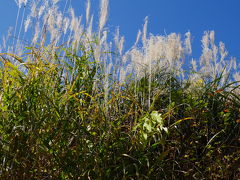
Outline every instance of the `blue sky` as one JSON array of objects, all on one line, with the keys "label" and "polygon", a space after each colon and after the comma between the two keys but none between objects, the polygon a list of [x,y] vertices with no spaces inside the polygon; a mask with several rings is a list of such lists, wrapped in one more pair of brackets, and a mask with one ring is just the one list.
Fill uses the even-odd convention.
[{"label": "blue sky", "polygon": [[[110,11],[107,25],[112,32],[119,25],[121,34],[125,36],[126,40],[126,47],[130,47],[134,43],[138,29],[142,28],[144,18],[149,15],[149,26],[148,31],[154,34],[168,34],[174,32],[183,34],[188,31],[190,31],[192,35],[193,45],[193,56],[198,57],[201,51],[201,45],[200,43],[201,37],[206,30],[214,30],[216,34],[216,42],[223,41],[230,55],[240,59],[240,20],[239,22],[240,13],[239,9],[240,5],[240,0],[110,0]],[[1,23],[0,28],[0,36],[7,32],[8,26],[14,26],[17,12],[17,7],[14,0],[0,0],[0,19]],[[76,14],[81,14],[84,9],[84,0],[72,0],[72,5],[76,10]],[[92,0],[92,10],[96,17],[98,14],[97,10],[98,6],[98,0]],[[60,0],[60,4],[62,2],[66,0]]]}]

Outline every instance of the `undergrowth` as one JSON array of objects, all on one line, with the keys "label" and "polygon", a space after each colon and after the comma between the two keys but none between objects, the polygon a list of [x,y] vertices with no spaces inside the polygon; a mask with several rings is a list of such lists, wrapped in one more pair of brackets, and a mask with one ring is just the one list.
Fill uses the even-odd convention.
[{"label": "undergrowth", "polygon": [[5,54],[1,54],[2,65],[0,75],[1,83],[0,140],[0,159],[1,165],[0,174],[3,179],[138,179],[172,178],[177,179],[193,178],[198,179],[216,179],[220,178],[235,179],[240,178],[239,163],[239,124],[240,98],[233,92],[238,86],[233,83],[219,87],[221,76],[210,82],[202,84],[188,91],[189,82],[181,82],[175,77],[163,72],[158,74],[150,84],[152,89],[150,109],[141,99],[148,96],[149,81],[144,77],[136,82],[129,77],[127,84],[112,82],[108,94],[107,103],[103,86],[104,78],[101,69],[101,65],[92,58],[92,51],[84,52],[79,56],[66,49],[60,49],[66,53],[67,61],[63,62],[59,59],[60,54],[47,54],[46,47],[44,52],[36,48],[28,48],[28,53],[24,54],[24,59],[11,54],[6,54],[15,59],[19,64],[15,65],[7,58]]}]

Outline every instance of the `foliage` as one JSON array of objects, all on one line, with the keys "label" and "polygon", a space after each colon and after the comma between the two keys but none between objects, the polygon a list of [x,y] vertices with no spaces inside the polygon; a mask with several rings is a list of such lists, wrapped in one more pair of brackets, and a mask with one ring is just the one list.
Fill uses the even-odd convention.
[{"label": "foliage", "polygon": [[[1,54],[2,63],[1,74],[1,109],[0,113],[1,119],[0,129],[1,135],[0,151],[1,177],[7,179],[15,177],[22,179],[30,178],[37,179],[51,178],[68,179],[78,179],[82,178],[95,179],[109,179],[113,177],[117,179],[139,178],[144,179],[178,177],[199,179],[204,178],[239,178],[239,118],[239,100],[230,88],[235,83],[227,84],[222,87],[216,85],[222,77],[202,86],[201,92],[187,90],[188,86],[173,76],[170,80],[164,77],[150,83],[155,93],[151,93],[151,109],[142,106],[141,99],[135,95],[145,91],[145,96],[148,92],[140,87],[149,87],[149,81],[139,80],[139,88],[133,88],[135,84],[129,83],[119,88],[118,82],[113,82],[108,94],[108,100],[106,104],[101,71],[101,65],[91,59],[93,51],[78,50],[84,52],[80,57],[70,49],[62,49],[68,61],[62,62],[60,54],[48,54],[48,59],[40,54],[46,54],[46,48],[44,52],[34,48],[30,48],[31,52],[25,54],[25,63],[22,58],[10,54],[19,64],[15,65],[7,58],[5,54]],[[99,88],[94,88],[97,83]],[[172,87],[164,90],[165,87]]]}]

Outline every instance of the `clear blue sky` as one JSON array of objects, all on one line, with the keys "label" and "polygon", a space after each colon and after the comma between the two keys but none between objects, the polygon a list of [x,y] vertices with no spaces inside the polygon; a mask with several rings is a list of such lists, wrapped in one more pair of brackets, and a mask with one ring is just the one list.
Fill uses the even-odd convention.
[{"label": "clear blue sky", "polygon": [[[135,40],[138,29],[142,28],[144,18],[149,15],[149,32],[156,34],[162,34],[174,32],[183,34],[188,31],[191,32],[193,40],[193,56],[198,57],[201,51],[201,46],[200,41],[204,31],[209,30],[214,30],[216,34],[216,42],[223,41],[230,55],[240,59],[240,23],[239,19],[240,15],[240,0],[110,0],[110,12],[108,20],[108,26],[110,30],[114,30],[116,26],[120,26],[120,33],[126,37],[126,47],[129,47]],[[1,23],[0,28],[0,37],[7,31],[8,27],[14,25],[17,12],[17,8],[14,0],[0,0],[0,19]],[[84,8],[85,2],[84,0],[72,0],[72,5],[76,10],[76,14],[81,14]],[[99,0],[92,0],[92,10],[95,15],[95,19],[98,14],[97,9]],[[60,0],[60,3],[64,1],[66,0]]]}]

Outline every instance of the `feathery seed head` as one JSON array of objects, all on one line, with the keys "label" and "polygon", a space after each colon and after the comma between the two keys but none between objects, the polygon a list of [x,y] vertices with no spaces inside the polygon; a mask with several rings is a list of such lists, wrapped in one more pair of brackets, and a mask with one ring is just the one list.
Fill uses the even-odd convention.
[{"label": "feathery seed head", "polygon": [[38,14],[39,19],[42,15],[46,7],[47,6],[44,5],[40,6],[38,13]]},{"label": "feathery seed head", "polygon": [[35,28],[35,33],[33,38],[32,41],[33,44],[36,44],[39,37],[40,31],[40,24],[41,23],[37,22]]},{"label": "feathery seed head", "polygon": [[37,9],[37,5],[35,1],[34,0],[31,4],[31,9],[30,16],[33,17],[37,17],[38,14]]},{"label": "feathery seed head", "polygon": [[31,24],[31,16],[28,16],[24,23],[25,27],[24,25],[24,30],[26,33],[28,29],[30,24]]},{"label": "feathery seed head", "polygon": [[137,35],[136,40],[134,44],[135,47],[138,43],[140,39],[141,35],[141,31],[139,30]]},{"label": "feathery seed head", "polygon": [[15,0],[16,5],[17,3],[18,8],[21,8],[23,3],[26,7],[26,5],[28,0]]},{"label": "feathery seed head", "polygon": [[146,46],[147,40],[147,29],[148,21],[148,17],[145,17],[143,29],[142,42],[144,46]]},{"label": "feathery seed head", "polygon": [[106,23],[108,14],[108,10],[109,0],[101,0],[100,3],[100,9],[99,24],[99,33],[103,31],[102,30]]},{"label": "feathery seed head", "polygon": [[123,55],[122,54],[124,43],[124,37],[120,37],[120,32],[118,27],[117,29],[114,37],[115,45],[115,46],[119,53],[119,55]]},{"label": "feathery seed head", "polygon": [[185,33],[185,38],[186,36],[185,42],[185,46],[187,54],[191,54],[192,53],[191,42],[191,34],[192,33],[189,32]]},{"label": "feathery seed head", "polygon": [[64,34],[66,34],[70,24],[70,21],[68,17],[65,17],[63,21],[63,30]]},{"label": "feathery seed head", "polygon": [[91,5],[90,0],[87,0],[86,5],[86,24],[88,24],[90,19],[90,11]]},{"label": "feathery seed head", "polygon": [[221,62],[224,61],[225,57],[229,54],[228,53],[225,49],[225,44],[222,42],[220,42],[219,45],[220,54],[221,58]]},{"label": "feathery seed head", "polygon": [[192,68],[196,73],[197,71],[197,64],[196,60],[192,59],[191,62]]},{"label": "feathery seed head", "polygon": [[87,29],[87,36],[90,40],[94,37],[92,37],[92,33],[93,19],[93,15],[92,15],[89,23]]}]

